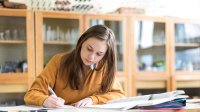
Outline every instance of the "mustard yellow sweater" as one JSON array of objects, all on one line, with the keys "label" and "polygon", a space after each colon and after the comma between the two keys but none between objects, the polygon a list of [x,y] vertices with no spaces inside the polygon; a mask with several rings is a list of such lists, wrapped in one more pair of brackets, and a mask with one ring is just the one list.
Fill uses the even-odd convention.
[{"label": "mustard yellow sweater", "polygon": [[42,106],[45,99],[50,95],[47,88],[49,84],[53,89],[57,96],[62,98],[65,100],[65,104],[69,104],[74,103],[84,98],[88,97],[92,98],[93,102],[93,104],[97,104],[106,103],[107,101],[112,99],[124,97],[124,92],[121,87],[118,81],[115,80],[111,90],[109,92],[102,94],[98,93],[99,87],[100,89],[103,73],[101,69],[101,71],[89,70],[87,72],[87,77],[83,87],[83,89],[78,90],[74,90],[70,88],[70,85],[65,88],[66,82],[59,76],[61,75],[59,71],[62,56],[64,56],[64,54],[58,54],[53,57],[46,66],[42,73],[38,76],[32,85],[30,89],[26,94],[24,98],[26,105],[31,105]]}]

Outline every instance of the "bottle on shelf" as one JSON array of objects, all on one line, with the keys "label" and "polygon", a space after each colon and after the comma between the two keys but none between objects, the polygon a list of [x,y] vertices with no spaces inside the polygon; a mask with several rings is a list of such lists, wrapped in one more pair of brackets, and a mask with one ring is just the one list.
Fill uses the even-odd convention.
[{"label": "bottle on shelf", "polygon": [[15,28],[12,32],[12,39],[14,40],[18,40],[18,30],[16,29]]},{"label": "bottle on shelf", "polygon": [[11,38],[10,29],[6,29],[4,34],[6,34],[4,36],[5,40],[11,40]]},{"label": "bottle on shelf", "polygon": [[4,32],[0,32],[0,40],[4,40]]}]

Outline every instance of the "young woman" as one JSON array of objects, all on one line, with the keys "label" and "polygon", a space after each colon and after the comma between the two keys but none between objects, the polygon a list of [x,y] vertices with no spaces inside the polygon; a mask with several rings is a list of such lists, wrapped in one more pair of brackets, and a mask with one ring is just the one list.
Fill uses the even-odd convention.
[{"label": "young woman", "polygon": [[[58,54],[53,57],[46,66],[42,73],[37,77],[29,91],[26,94],[24,98],[26,105],[34,105],[48,107],[60,107],[65,104],[72,105],[78,107],[95,104],[99,104],[106,103],[107,101],[112,99],[124,97],[124,92],[121,87],[119,83],[115,80],[116,64],[116,56],[115,41],[115,37],[112,31],[107,27],[103,25],[97,25],[90,28],[84,33],[81,36],[78,41],[75,49],[69,53]],[[52,88],[56,95],[51,95],[48,90],[48,85]]]}]

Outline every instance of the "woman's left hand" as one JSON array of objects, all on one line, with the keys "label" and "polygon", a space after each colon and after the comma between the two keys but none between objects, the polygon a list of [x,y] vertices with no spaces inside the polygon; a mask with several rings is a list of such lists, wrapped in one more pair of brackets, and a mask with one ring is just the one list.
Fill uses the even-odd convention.
[{"label": "woman's left hand", "polygon": [[77,102],[72,104],[72,106],[78,107],[82,107],[90,105],[94,104],[93,103],[91,98],[85,98]]}]

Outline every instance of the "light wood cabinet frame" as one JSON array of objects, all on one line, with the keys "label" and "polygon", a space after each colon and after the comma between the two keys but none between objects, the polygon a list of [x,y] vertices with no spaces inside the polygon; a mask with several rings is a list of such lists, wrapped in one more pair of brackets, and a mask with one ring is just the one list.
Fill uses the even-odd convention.
[{"label": "light wood cabinet frame", "polygon": [[[31,85],[35,77],[35,54],[34,49],[35,51],[34,40],[34,14],[32,11],[24,10],[20,10],[4,9],[0,9],[0,16],[4,16],[12,18],[13,17],[25,17],[26,29],[26,43],[25,41],[27,53],[26,55],[27,59],[28,71],[27,73],[1,73],[0,76],[0,84],[3,85],[7,85],[7,86],[0,86],[0,92],[0,93],[4,93],[21,92],[26,92]],[[20,41],[8,41],[8,43],[16,44],[21,43]],[[6,41],[1,43],[5,43],[6,45]],[[5,89],[3,89],[5,87],[7,88]],[[1,87],[3,88],[1,90]],[[12,90],[14,90],[13,91],[9,91]],[[19,86],[14,86],[17,85]],[[15,90],[12,89],[17,89]]]}]

